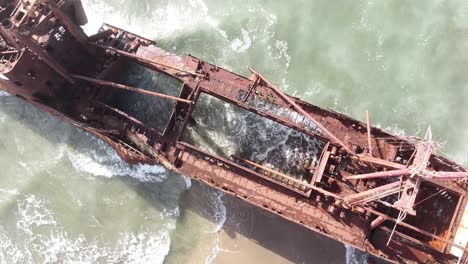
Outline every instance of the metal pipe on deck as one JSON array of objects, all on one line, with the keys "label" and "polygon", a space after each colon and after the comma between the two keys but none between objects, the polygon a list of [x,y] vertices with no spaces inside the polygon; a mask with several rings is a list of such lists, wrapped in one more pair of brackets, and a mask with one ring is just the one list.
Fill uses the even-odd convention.
[{"label": "metal pipe on deck", "polygon": [[350,158],[356,161],[359,161],[372,164],[375,165],[387,168],[398,169],[402,169],[407,168],[406,166],[398,163],[393,162],[378,158],[376,158],[364,155],[354,155],[356,156],[351,156]]},{"label": "metal pipe on deck", "polygon": [[116,88],[130,91],[149,95],[153,96],[181,102],[189,104],[193,104],[193,101],[188,100],[181,98],[168,95],[150,91],[125,85],[107,81],[92,78],[73,74],[72,77],[89,82],[97,84],[102,85],[108,86]]},{"label": "metal pipe on deck", "polygon": [[384,171],[371,173],[363,174],[348,176],[345,177],[346,180],[362,180],[378,178],[385,178],[402,176],[406,175],[410,175],[411,173],[410,169],[399,169],[401,170]]},{"label": "metal pipe on deck", "polygon": [[380,215],[381,216],[377,216],[377,218],[372,221],[370,225],[370,230],[373,230],[379,226],[388,219],[387,218],[387,217]]},{"label": "metal pipe on deck", "polygon": [[285,94],[266,79],[261,75],[252,69],[250,67],[249,70],[260,78],[277,94],[297,111],[309,119],[335,142],[341,146],[342,146],[345,151],[346,149],[346,152],[352,154],[356,154],[349,147],[334,135],[328,130],[319,122],[316,120],[307,112],[301,107],[296,104],[289,96]]},{"label": "metal pipe on deck", "polygon": [[370,118],[369,111],[366,110],[366,118],[367,130],[368,146],[368,152],[371,157],[372,155],[372,146],[371,135],[371,131]]},{"label": "metal pipe on deck", "polygon": [[398,181],[371,189],[361,192],[354,194],[349,195],[344,197],[344,204],[348,206],[352,206],[365,203],[376,200],[394,194],[398,193],[401,189],[400,182]]},{"label": "metal pipe on deck", "polygon": [[468,179],[468,172],[450,172],[444,171],[442,172],[427,172],[426,175],[429,179],[430,178],[438,180],[449,180],[464,179]]},{"label": "metal pipe on deck", "polygon": [[[384,178],[397,177],[401,176],[410,175],[414,173],[410,168],[405,169],[401,169],[388,171],[384,171],[364,174],[354,175],[345,177],[346,180],[363,180],[379,178]],[[423,178],[438,180],[449,180],[464,179],[468,178],[468,172],[452,172],[440,171],[438,172],[424,170],[417,174]]]}]

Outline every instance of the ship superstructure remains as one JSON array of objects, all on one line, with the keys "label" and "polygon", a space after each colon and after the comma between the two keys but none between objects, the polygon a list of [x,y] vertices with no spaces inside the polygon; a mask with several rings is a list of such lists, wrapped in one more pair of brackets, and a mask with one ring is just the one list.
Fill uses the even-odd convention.
[{"label": "ship superstructure remains", "polygon": [[[400,138],[379,129],[336,112],[321,108],[285,94],[263,76],[252,69],[250,78],[243,77],[191,55],[181,57],[161,49],[155,42],[109,25],[104,25],[96,35],[87,36],[79,26],[86,23],[86,18],[80,1],[0,0],[0,78],[0,88],[42,109],[95,135],[113,147],[123,159],[130,163],[160,164],[322,234],[393,262],[440,263],[468,263],[467,232],[468,215],[467,210],[468,169],[434,153],[430,130],[425,139]],[[282,125],[314,141],[315,156],[294,161],[294,166],[278,167],[262,160],[256,160],[247,153],[224,156],[202,149],[184,137],[198,102],[202,96],[212,97]],[[140,88],[122,82],[122,76],[130,67],[140,67],[157,75],[159,81]],[[151,110],[155,103],[164,104],[168,110],[163,113]],[[146,111],[135,111],[135,104]]]}]

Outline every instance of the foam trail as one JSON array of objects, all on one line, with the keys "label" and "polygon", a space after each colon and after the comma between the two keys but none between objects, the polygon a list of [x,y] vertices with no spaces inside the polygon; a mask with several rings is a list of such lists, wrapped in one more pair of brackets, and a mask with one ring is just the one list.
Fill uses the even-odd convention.
[{"label": "foam trail", "polygon": [[[129,11],[132,4],[130,2],[128,8],[124,2],[119,6],[114,5],[95,0],[83,0],[84,7],[89,17],[89,22],[84,28],[88,34],[94,34],[102,24],[104,22],[123,28],[151,39],[157,39],[167,38],[183,32],[192,31],[200,27],[211,27],[217,30],[218,22],[208,15],[208,9],[205,3],[200,0],[190,0],[188,4],[186,1],[169,1],[165,3],[147,3],[147,10],[138,10],[138,13],[132,14]],[[221,34],[225,33],[221,31]]]},{"label": "foam trail", "polygon": [[222,229],[226,220],[227,214],[226,208],[222,200],[224,193],[220,191],[207,190],[210,191],[210,199],[213,204],[213,219],[216,224],[215,228],[211,232],[215,234],[216,237],[214,241],[214,245],[208,255],[205,259],[205,264],[212,264],[217,255],[221,251],[220,242],[220,237],[218,232]]},{"label": "foam trail", "polygon": [[226,208],[222,200],[222,198],[224,195],[224,193],[223,193],[219,191],[215,192],[215,194],[216,198],[214,200],[216,205],[215,216],[214,214],[216,224],[217,224],[215,229],[214,232],[219,232],[222,228],[226,220],[226,212],[227,214]]},{"label": "foam trail", "polygon": [[208,256],[207,256],[205,260],[205,264],[212,264],[215,259],[217,255],[221,250],[220,243],[220,239],[219,234],[217,237],[216,235],[215,245],[212,249]]},{"label": "foam trail", "polygon": [[[34,195],[26,195],[17,201],[17,214],[19,218],[16,229],[11,235],[0,225],[0,257],[1,263],[33,263],[37,262],[46,263],[95,263],[99,262],[114,263],[162,263],[169,251],[170,243],[170,231],[176,226],[173,216],[178,214],[178,211],[161,213],[161,218],[170,223],[165,229],[154,232],[151,227],[142,229],[136,232],[126,231],[119,234],[115,245],[103,245],[82,235],[75,237],[69,234],[63,226],[57,221],[53,211],[48,208],[46,201]],[[12,241],[17,236],[24,237],[23,242],[17,243]]]},{"label": "foam trail", "polygon": [[116,176],[130,176],[142,182],[162,182],[167,176],[165,173],[166,171],[162,166],[142,164],[130,166],[121,159],[112,148],[100,140],[94,138],[91,140],[97,142],[97,148],[88,149],[76,151],[68,149],[67,155],[75,169],[79,171],[91,174],[91,175],[110,178]]}]

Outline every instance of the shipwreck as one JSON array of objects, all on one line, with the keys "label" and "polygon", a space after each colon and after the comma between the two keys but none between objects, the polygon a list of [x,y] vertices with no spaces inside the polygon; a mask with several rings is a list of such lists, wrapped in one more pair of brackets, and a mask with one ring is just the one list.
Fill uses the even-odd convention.
[{"label": "shipwreck", "polygon": [[[191,55],[179,56],[164,50],[153,41],[105,23],[95,35],[87,36],[80,26],[87,22],[80,0],[0,0],[0,88],[61,119],[89,132],[113,147],[125,162],[134,163],[159,164],[317,232],[392,262],[409,263],[468,263],[467,231],[468,215],[468,169],[436,154],[429,130],[425,139],[398,137],[370,125],[370,121],[362,122],[333,111],[316,106],[284,93],[266,78],[251,68],[252,74],[248,79]],[[205,150],[185,140],[184,135],[201,96],[209,96],[282,125],[314,141],[316,157],[295,161],[295,166],[278,167],[253,158],[247,153],[224,156]],[[160,83],[137,87],[122,82],[121,77],[130,67],[139,67],[158,74]],[[153,101],[140,98],[154,98],[167,105],[167,112],[142,115],[131,106],[138,104],[150,108]],[[170,89],[170,93],[163,93],[162,86]]]}]

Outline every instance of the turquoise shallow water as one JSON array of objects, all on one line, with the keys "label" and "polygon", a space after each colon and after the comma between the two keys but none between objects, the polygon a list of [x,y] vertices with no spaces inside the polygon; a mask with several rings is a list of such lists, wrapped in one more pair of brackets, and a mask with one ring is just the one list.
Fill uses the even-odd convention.
[{"label": "turquoise shallow water", "polygon": [[[253,67],[284,90],[319,106],[331,108],[363,120],[365,110],[370,110],[372,123],[397,134],[422,136],[429,125],[440,145],[439,152],[466,165],[468,136],[468,77],[464,66],[468,64],[468,4],[464,1],[334,1],[272,1],[250,0],[227,1],[195,0],[156,1],[84,0],[90,23],[84,29],[92,34],[104,21],[157,40],[160,45],[178,54],[189,53],[248,76],[247,67]],[[271,227],[285,224],[203,186],[155,166],[129,166],[120,161],[114,152],[98,140],[23,103],[12,97],[0,95],[0,263],[223,263],[217,256],[231,252],[234,258],[250,254],[246,248],[223,245],[221,231],[259,241],[258,255],[265,256],[264,263],[359,262],[359,254],[318,237],[304,234],[302,230],[293,226],[276,230],[283,241],[277,243],[267,242],[275,237],[265,235]],[[230,148],[229,141],[213,129],[214,144]],[[312,253],[298,241],[306,241],[315,247]],[[219,106],[226,112],[226,121],[232,111],[228,107]]]}]

